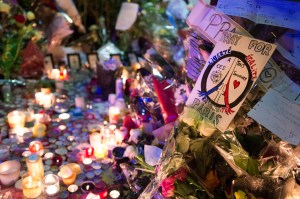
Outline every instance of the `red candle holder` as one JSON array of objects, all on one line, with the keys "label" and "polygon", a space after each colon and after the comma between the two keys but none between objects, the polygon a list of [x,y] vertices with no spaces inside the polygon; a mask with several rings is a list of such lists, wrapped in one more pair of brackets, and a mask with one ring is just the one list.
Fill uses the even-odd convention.
[{"label": "red candle holder", "polygon": [[31,153],[35,153],[40,155],[41,156],[43,155],[44,151],[43,145],[42,142],[38,141],[33,141],[31,142],[30,142],[29,146],[29,150]]},{"label": "red candle holder", "polygon": [[90,148],[86,148],[85,151],[85,155],[88,159],[89,158],[94,155],[94,148],[92,147],[88,147]]}]

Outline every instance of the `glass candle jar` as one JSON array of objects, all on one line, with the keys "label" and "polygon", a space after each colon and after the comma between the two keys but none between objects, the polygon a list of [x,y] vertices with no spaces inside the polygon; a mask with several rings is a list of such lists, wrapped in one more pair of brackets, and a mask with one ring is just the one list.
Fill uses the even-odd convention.
[{"label": "glass candle jar", "polygon": [[70,106],[69,99],[67,95],[62,94],[62,95],[57,96],[55,100],[54,109],[57,113],[64,113],[68,111]]},{"label": "glass candle jar", "polygon": [[63,183],[66,185],[70,185],[74,183],[76,179],[76,172],[75,172],[69,167],[65,165],[63,166],[62,166],[59,173],[58,174],[62,179]]},{"label": "glass candle jar", "polygon": [[9,186],[13,184],[18,180],[20,173],[21,164],[18,161],[12,160],[8,161],[7,161],[0,164],[0,178],[1,184],[5,186]]},{"label": "glass candle jar", "polygon": [[50,197],[54,197],[58,196],[59,192],[59,180],[58,176],[57,176],[53,174],[49,174],[45,176],[42,181],[43,189],[43,193],[46,198]]},{"label": "glass candle jar", "polygon": [[13,129],[14,128],[24,128],[25,124],[25,114],[21,111],[13,111],[9,113],[8,114],[7,116],[9,127]]},{"label": "glass candle jar", "polygon": [[41,177],[39,176],[34,175],[30,173],[25,173],[22,177],[22,185],[23,195],[27,198],[36,198],[40,196],[42,192]]}]

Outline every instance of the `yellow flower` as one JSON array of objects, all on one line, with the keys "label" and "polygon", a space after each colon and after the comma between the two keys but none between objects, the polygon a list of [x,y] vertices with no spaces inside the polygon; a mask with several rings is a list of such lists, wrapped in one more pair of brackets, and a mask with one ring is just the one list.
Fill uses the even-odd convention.
[{"label": "yellow flower", "polygon": [[247,195],[244,191],[240,190],[238,190],[238,191],[234,193],[235,198],[238,199],[247,199]]},{"label": "yellow flower", "polygon": [[26,18],[30,21],[34,20],[35,18],[35,14],[33,12],[29,11],[28,11],[26,15]]},{"label": "yellow flower", "polygon": [[10,11],[10,5],[2,2],[0,2],[0,12],[7,13],[7,15]]}]

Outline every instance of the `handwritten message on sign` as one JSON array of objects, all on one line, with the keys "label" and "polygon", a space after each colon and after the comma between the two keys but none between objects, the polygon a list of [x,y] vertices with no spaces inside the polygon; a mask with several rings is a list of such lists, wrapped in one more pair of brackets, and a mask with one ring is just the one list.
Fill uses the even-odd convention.
[{"label": "handwritten message on sign", "polygon": [[262,99],[262,100],[255,105],[255,107],[247,114],[282,139],[292,144],[297,145],[300,143],[299,123],[300,119],[300,106],[287,99],[284,98],[281,94],[271,88]]},{"label": "handwritten message on sign", "polygon": [[274,51],[276,47],[275,45],[262,41],[233,33],[223,31],[216,45],[198,79],[186,104],[188,106],[198,110],[203,118],[215,124],[218,129],[224,132],[239,109],[242,103],[270,57]]},{"label": "handwritten message on sign", "polygon": [[218,0],[217,8],[226,14],[230,15],[243,17],[251,20],[256,23],[258,23],[289,28],[291,29],[300,30],[300,15],[299,10],[300,12],[300,6],[299,2],[293,2],[285,0],[229,0],[231,1],[225,0]]}]

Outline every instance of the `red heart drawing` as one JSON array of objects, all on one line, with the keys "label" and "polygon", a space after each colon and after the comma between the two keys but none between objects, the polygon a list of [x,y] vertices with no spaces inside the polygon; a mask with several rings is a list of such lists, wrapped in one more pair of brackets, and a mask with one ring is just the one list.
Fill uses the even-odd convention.
[{"label": "red heart drawing", "polygon": [[240,81],[234,80],[233,85],[235,90],[240,84]]}]

